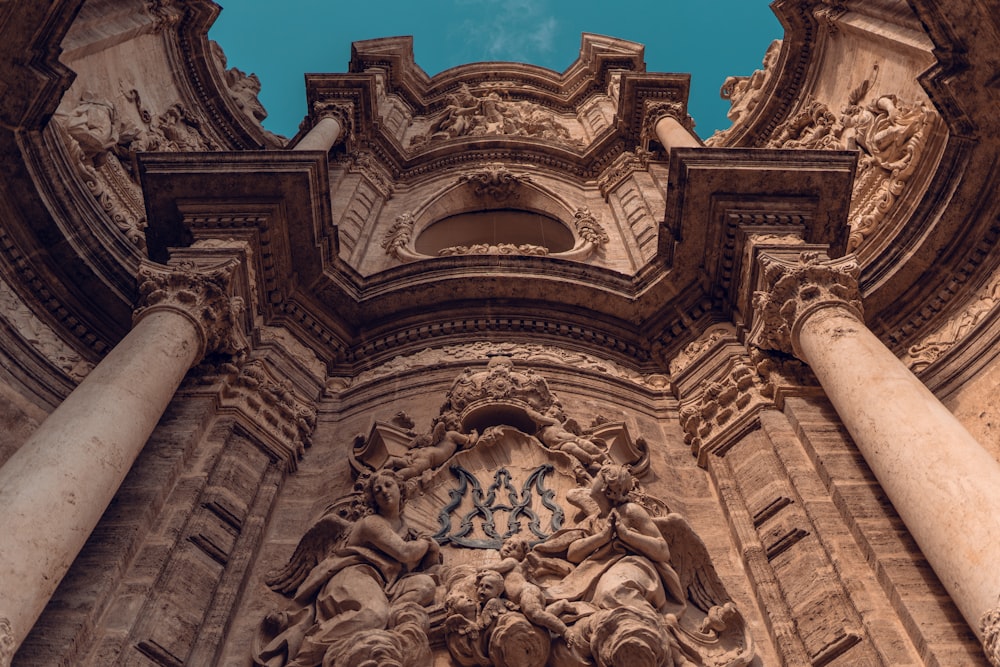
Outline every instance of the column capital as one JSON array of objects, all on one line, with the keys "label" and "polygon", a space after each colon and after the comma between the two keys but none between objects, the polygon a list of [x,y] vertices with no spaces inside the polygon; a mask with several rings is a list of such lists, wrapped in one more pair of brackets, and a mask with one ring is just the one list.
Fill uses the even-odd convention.
[{"label": "column capital", "polygon": [[139,297],[133,316],[133,326],[150,313],[165,310],[177,313],[191,321],[200,334],[199,360],[211,351],[235,355],[245,349],[246,344],[240,334],[239,315],[244,306],[242,298],[231,295],[233,276],[240,262],[234,259],[211,268],[195,270],[188,266],[165,266],[144,259],[138,271]]},{"label": "column capital", "polygon": [[805,362],[798,348],[798,332],[804,320],[821,309],[833,307],[844,309],[863,322],[863,311],[858,283],[859,267],[853,254],[831,261],[818,252],[801,252],[796,261],[762,252],[758,259],[761,269],[761,282],[764,289],[755,291],[753,300],[754,316],[748,343],[760,348],[774,350],[793,355]]},{"label": "column capital", "polygon": [[983,641],[983,645],[984,651],[990,663],[994,667],[1000,667],[1000,605],[984,613],[980,620],[980,629]]},{"label": "column capital", "polygon": [[312,114],[316,123],[325,118],[331,118],[337,122],[340,127],[340,134],[335,138],[334,143],[344,140],[349,136],[353,128],[354,106],[353,102],[349,100],[330,100],[328,101],[317,101],[313,103]]}]

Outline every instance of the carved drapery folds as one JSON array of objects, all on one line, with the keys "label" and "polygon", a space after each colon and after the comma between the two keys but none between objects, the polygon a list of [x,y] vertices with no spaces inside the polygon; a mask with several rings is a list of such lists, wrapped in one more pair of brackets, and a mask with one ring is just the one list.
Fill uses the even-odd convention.
[{"label": "carved drapery folds", "polygon": [[851,256],[836,260],[824,260],[815,252],[802,252],[795,263],[763,253],[760,258],[765,289],[754,294],[754,319],[750,339],[753,345],[765,349],[778,351],[800,357],[795,338],[797,327],[806,316],[819,309],[830,306],[845,308],[863,321],[861,299],[857,281],[859,270],[856,260]]},{"label": "carved drapery folds", "polygon": [[566,415],[540,374],[516,368],[508,357],[494,357],[485,369],[468,369],[457,378],[429,432],[416,433],[413,420],[403,415],[375,425],[368,437],[358,437],[352,455],[356,491],[337,500],[305,533],[286,565],[268,576],[268,586],[292,600],[263,619],[253,650],[255,665],[358,667],[377,654],[378,664],[421,667],[441,658],[464,666],[559,667],[690,664],[705,667],[741,667],[753,661],[755,651],[744,621],[715,571],[706,547],[685,519],[642,488],[648,453],[641,438],[632,439],[625,425],[597,417],[587,430]]},{"label": "carved drapery folds", "polygon": [[239,262],[234,260],[212,268],[195,271],[191,268],[168,267],[147,261],[143,262],[138,271],[139,293],[139,302],[133,313],[133,325],[154,310],[169,310],[182,315],[192,322],[200,332],[201,348],[198,358],[209,352],[217,352],[234,355],[244,351],[246,344],[241,334],[239,315],[243,308],[243,299],[230,295],[232,278]]},{"label": "carved drapery folds", "polygon": [[808,99],[801,108],[775,130],[768,145],[775,148],[830,149],[836,150],[857,149],[861,155],[853,189],[849,219],[850,231],[848,251],[856,250],[874,233],[902,195],[917,168],[930,139],[939,130],[938,116],[923,102],[909,102],[894,94],[873,95],[867,103],[862,102],[871,90],[871,80],[866,80],[850,94],[847,104],[838,116],[824,102]]}]

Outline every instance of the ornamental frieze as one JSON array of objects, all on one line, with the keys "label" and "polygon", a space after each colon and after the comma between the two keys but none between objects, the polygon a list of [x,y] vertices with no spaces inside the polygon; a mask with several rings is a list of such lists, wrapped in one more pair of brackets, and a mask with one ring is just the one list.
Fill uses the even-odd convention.
[{"label": "ornamental frieze", "polygon": [[413,432],[414,422],[403,414],[375,425],[370,434],[355,441],[351,457],[356,482],[354,492],[336,499],[302,536],[286,564],[268,574],[266,585],[288,599],[263,617],[252,650],[254,665],[272,667],[359,667],[372,664],[412,667],[439,664],[521,667],[580,667],[591,665],[742,667],[754,661],[755,649],[741,612],[724,588],[705,545],[684,517],[644,489],[649,454],[643,438],[633,438],[625,425],[597,417],[593,426],[583,429],[567,415],[540,375],[516,368],[508,357],[494,357],[485,369],[467,369],[455,381],[429,433]]}]

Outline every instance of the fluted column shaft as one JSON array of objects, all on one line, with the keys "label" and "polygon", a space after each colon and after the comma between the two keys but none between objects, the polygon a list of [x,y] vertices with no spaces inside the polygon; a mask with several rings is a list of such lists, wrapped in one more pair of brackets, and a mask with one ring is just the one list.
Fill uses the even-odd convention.
[{"label": "fluted column shaft", "polygon": [[190,272],[162,271],[151,280],[148,273],[141,289],[147,304],[139,309],[132,329],[39,427],[0,470],[0,626],[0,665],[7,665],[95,527],[191,366],[200,360],[209,347],[218,348],[232,322],[231,304],[219,279],[227,283],[231,268],[215,281]]},{"label": "fluted column shaft", "polygon": [[978,635],[988,639],[995,630],[982,629],[983,619],[997,608],[1000,583],[1000,463],[971,436],[962,424],[866,326],[860,316],[855,269],[844,263],[804,261],[797,266],[762,259],[771,291],[757,294],[753,343],[793,353],[810,366],[878,481],[960,611]]}]

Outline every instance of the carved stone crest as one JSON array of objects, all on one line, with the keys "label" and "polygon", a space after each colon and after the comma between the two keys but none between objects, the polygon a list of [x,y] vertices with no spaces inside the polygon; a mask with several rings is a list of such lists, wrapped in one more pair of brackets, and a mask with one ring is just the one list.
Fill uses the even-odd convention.
[{"label": "carved stone crest", "polygon": [[423,667],[441,659],[457,665],[544,667],[693,665],[743,667],[754,658],[753,644],[742,617],[717,576],[705,546],[682,516],[645,491],[640,480],[649,462],[644,439],[632,438],[624,424],[598,418],[586,429],[567,416],[541,376],[498,355],[483,369],[467,369],[455,380],[429,433],[417,433],[405,414],[375,425],[368,436],[357,438],[350,458],[357,478],[356,491],[337,500],[303,536],[287,564],[268,577],[268,586],[291,599],[285,610],[271,612],[263,619],[254,650],[254,665],[358,667],[371,664]]}]

